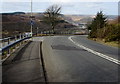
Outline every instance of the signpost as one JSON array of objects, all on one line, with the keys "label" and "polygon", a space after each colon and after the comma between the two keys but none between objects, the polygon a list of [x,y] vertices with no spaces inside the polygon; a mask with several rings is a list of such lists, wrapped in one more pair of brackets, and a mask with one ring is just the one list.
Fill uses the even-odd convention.
[{"label": "signpost", "polygon": [[32,0],[31,1],[31,14],[30,19],[31,19],[30,23],[31,27],[31,38],[33,35],[33,25],[36,23],[34,22],[35,16],[33,16],[32,5]]},{"label": "signpost", "polygon": [[[32,27],[33,29],[33,24],[32,26],[33,22],[32,18],[31,19],[31,38],[33,33]],[[32,11],[32,0],[31,1],[31,17],[33,16]]]},{"label": "signpost", "polygon": [[31,25],[34,25],[35,23],[32,19],[30,22]]}]

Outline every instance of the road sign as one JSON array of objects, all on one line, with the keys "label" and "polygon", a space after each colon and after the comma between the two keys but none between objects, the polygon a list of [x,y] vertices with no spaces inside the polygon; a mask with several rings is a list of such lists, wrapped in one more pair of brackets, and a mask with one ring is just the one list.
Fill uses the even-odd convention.
[{"label": "road sign", "polygon": [[30,22],[31,25],[34,25],[35,23],[32,19]]}]

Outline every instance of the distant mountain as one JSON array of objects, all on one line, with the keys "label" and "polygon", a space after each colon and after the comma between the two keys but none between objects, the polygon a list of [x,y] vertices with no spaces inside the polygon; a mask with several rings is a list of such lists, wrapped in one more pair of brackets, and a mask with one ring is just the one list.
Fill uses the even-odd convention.
[{"label": "distant mountain", "polygon": [[[91,22],[93,19],[94,17],[95,19],[95,15],[64,15],[64,18],[69,21],[71,22],[80,23],[84,23]],[[109,22],[109,20],[114,20],[119,16],[115,15],[106,15],[106,16]]]},{"label": "distant mountain", "polygon": [[30,20],[29,16],[26,15],[22,13],[17,14],[19,13],[11,14],[6,13],[8,14],[3,14],[2,17],[2,22],[23,22],[28,21],[26,22],[30,21]]},{"label": "distant mountain", "polygon": [[14,15],[25,14],[24,12],[15,12],[11,13],[0,13],[2,15]]},{"label": "distant mountain", "polygon": [[91,17],[87,17],[83,18],[76,22],[81,23],[87,23],[92,21],[94,19]]},{"label": "distant mountain", "polygon": [[113,20],[119,17],[117,16],[119,15],[106,15],[106,16],[109,20]]},{"label": "distant mountain", "polygon": [[92,21],[94,17],[93,15],[65,15],[65,19],[71,22],[78,23],[78,24],[81,23],[86,23]]}]

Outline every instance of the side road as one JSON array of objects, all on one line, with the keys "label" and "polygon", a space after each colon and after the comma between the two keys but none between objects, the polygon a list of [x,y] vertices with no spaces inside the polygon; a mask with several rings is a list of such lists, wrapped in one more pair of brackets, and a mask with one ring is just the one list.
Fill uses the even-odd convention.
[{"label": "side road", "polygon": [[12,56],[2,64],[2,80],[3,84],[5,82],[45,82],[45,80],[43,70],[41,59],[40,45],[40,41],[35,41],[31,42],[26,45],[18,52],[17,52],[16,56],[12,57]]}]

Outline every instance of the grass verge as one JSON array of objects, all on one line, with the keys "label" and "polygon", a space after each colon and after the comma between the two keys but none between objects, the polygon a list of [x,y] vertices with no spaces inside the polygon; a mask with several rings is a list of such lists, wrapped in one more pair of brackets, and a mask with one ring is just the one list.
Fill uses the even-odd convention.
[{"label": "grass verge", "polygon": [[114,47],[120,48],[120,45],[118,41],[105,42],[104,39],[93,38],[89,38],[87,39],[93,40],[99,43],[103,44]]}]

